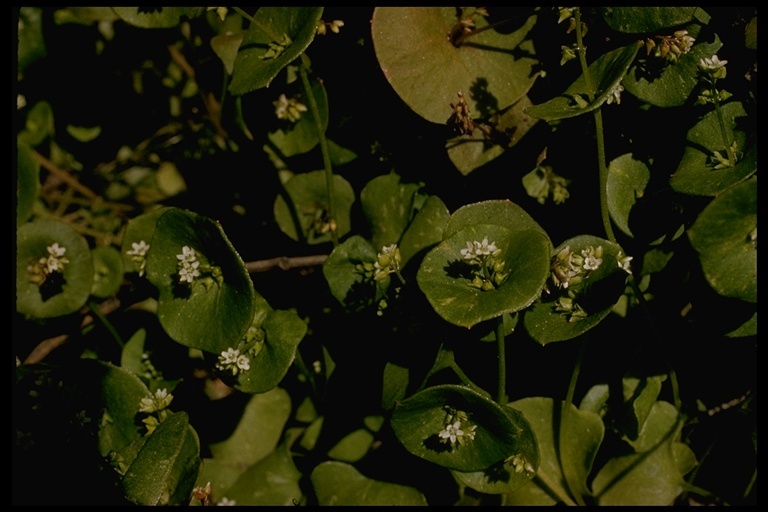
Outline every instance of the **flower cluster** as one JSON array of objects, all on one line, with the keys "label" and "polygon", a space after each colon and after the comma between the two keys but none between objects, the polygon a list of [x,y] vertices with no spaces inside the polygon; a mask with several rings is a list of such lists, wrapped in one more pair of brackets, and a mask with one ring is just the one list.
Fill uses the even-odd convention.
[{"label": "flower cluster", "polygon": [[400,271],[401,259],[400,250],[396,244],[392,244],[388,246],[383,246],[381,250],[377,255],[375,262],[364,262],[356,264],[355,269],[356,272],[363,275],[367,279],[374,279],[379,282],[384,281],[389,274],[394,273],[400,277]]},{"label": "flower cluster", "polygon": [[147,253],[150,247],[144,240],[137,243],[133,241],[132,245],[132,249],[126,252],[127,255],[131,256],[131,260],[135,263],[139,276],[143,276],[145,270]]},{"label": "flower cluster", "polygon": [[299,121],[303,112],[307,112],[307,106],[301,103],[295,98],[288,99],[285,94],[280,94],[277,101],[273,101],[273,105],[275,106],[275,114],[278,119],[285,120],[295,123]]},{"label": "flower cluster", "polygon": [[536,472],[533,467],[527,459],[523,454],[516,454],[509,457],[504,462],[510,464],[513,466],[515,472],[519,474],[525,471],[526,475],[531,475]]},{"label": "flower cluster", "polygon": [[193,284],[196,278],[200,276],[200,272],[198,268],[201,263],[197,260],[196,251],[188,246],[183,246],[181,254],[177,254],[176,257],[179,261],[177,264],[180,282],[181,283],[185,283]]},{"label": "flower cluster", "polygon": [[[572,251],[569,245],[557,252],[552,261],[550,279],[555,288],[568,291],[557,298],[554,304],[555,310],[568,316],[570,323],[583,318],[589,315],[576,301],[577,294],[574,288],[588,278],[592,272],[601,267],[603,260],[603,250],[602,246],[595,247],[589,246],[583,249],[578,253]],[[617,262],[620,268],[629,272],[629,265],[632,258],[619,253]],[[551,294],[551,290],[547,286],[546,291]]]},{"label": "flower cluster", "polygon": [[147,435],[151,434],[159,424],[162,421],[166,418],[168,413],[167,409],[173,399],[173,395],[169,393],[166,388],[155,390],[155,394],[141,399],[139,407],[139,412],[146,413],[151,415],[141,421],[147,426]]},{"label": "flower cluster", "polygon": [[288,47],[293,43],[292,39],[286,34],[283,34],[283,38],[280,42],[274,41],[269,43],[267,51],[263,55],[259,57],[262,60],[267,60],[274,59],[280,56],[285,50]]},{"label": "flower cluster", "polygon": [[233,348],[231,347],[221,353],[216,364],[216,368],[223,371],[230,371],[234,377],[239,371],[248,371],[250,368],[250,358],[245,354],[241,354],[239,349]]},{"label": "flower cluster", "polygon": [[321,20],[318,26],[316,31],[317,35],[326,35],[328,29],[329,30],[337,35],[340,31],[340,28],[344,26],[344,20],[334,20],[330,22],[325,22]]},{"label": "flower cluster", "polygon": [[678,30],[671,36],[666,36],[660,35],[655,37],[656,41],[652,38],[645,39],[645,46],[647,55],[651,55],[652,51],[654,57],[661,58],[673,63],[677,61],[680,56],[689,52],[696,39],[689,35],[686,30]]},{"label": "flower cluster", "polygon": [[617,83],[615,87],[611,91],[607,99],[606,104],[610,104],[614,103],[618,105],[621,101],[621,93],[624,89],[621,83]]},{"label": "flower cluster", "polygon": [[469,286],[485,291],[493,290],[504,282],[508,276],[510,272],[504,272],[505,262],[497,258],[503,253],[496,245],[495,242],[489,242],[486,236],[481,242],[475,241],[466,241],[467,248],[459,250],[463,261],[472,267],[472,278],[470,281]]},{"label": "flower cluster", "polygon": [[251,359],[257,356],[264,346],[266,335],[263,329],[252,325],[248,330],[236,347],[231,347],[221,353],[215,366],[218,370],[230,373],[234,376],[239,372],[245,372],[250,370]]},{"label": "flower cluster", "polygon": [[30,282],[37,284],[42,284],[48,276],[54,273],[62,273],[65,265],[70,261],[63,255],[67,252],[65,247],[60,247],[58,243],[54,243],[47,247],[48,256],[40,258],[35,264],[28,267],[27,270],[30,276]]},{"label": "flower cluster", "polygon": [[437,434],[440,442],[446,444],[450,443],[451,447],[474,440],[476,435],[477,424],[462,428],[462,423],[468,422],[468,415],[462,411],[458,411],[448,408],[448,413],[446,419],[446,426]]}]

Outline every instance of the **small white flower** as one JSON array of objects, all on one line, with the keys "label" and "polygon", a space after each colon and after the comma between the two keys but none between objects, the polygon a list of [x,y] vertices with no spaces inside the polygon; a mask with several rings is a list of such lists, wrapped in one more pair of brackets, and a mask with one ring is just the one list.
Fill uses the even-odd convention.
[{"label": "small white flower", "polygon": [[142,240],[138,243],[134,242],[132,244],[132,249],[126,252],[127,255],[145,257],[150,247],[144,240]]},{"label": "small white flower", "polygon": [[223,351],[219,357],[219,364],[228,365],[236,363],[237,359],[240,354],[239,350],[233,348],[229,348],[225,351]]},{"label": "small white flower", "polygon": [[699,68],[705,71],[715,71],[725,66],[729,62],[726,60],[721,61],[717,55],[714,55],[710,58],[704,58],[700,59],[699,64]]},{"label": "small white flower", "polygon": [[623,92],[624,88],[619,82],[612,90],[609,95],[607,100],[607,104],[611,104],[613,103],[620,104],[621,98],[621,92]]},{"label": "small white flower", "polygon": [[461,425],[461,420],[458,420],[452,423],[448,423],[442,431],[438,435],[442,443],[450,443],[452,447],[455,444],[459,444],[466,439],[474,440],[477,426],[475,424],[466,430],[462,430]]},{"label": "small white flower", "polygon": [[195,250],[185,245],[182,249],[182,253],[175,256],[179,259],[181,263],[190,263],[196,262],[196,254]]},{"label": "small white flower", "polygon": [[621,250],[617,255],[617,263],[618,267],[628,273],[631,273],[630,266],[631,261],[634,257],[624,255]]},{"label": "small white flower", "polygon": [[198,268],[200,263],[196,261],[190,264],[185,262],[183,267],[179,269],[179,277],[181,283],[187,282],[191,284],[200,274]]},{"label": "small white flower", "polygon": [[169,406],[173,399],[173,395],[169,393],[166,388],[156,390],[155,394],[149,397],[142,398],[140,403],[139,412],[151,413],[165,409]]},{"label": "small white flower", "polygon": [[592,246],[582,250],[581,253],[584,259],[583,262],[583,268],[586,270],[594,270],[598,269],[602,262],[602,248],[600,245],[596,251]]},{"label": "small white flower", "polygon": [[225,497],[222,497],[220,501],[217,502],[217,506],[234,506],[236,505],[236,501]]},{"label": "small white flower", "polygon": [[237,358],[236,365],[241,371],[248,371],[250,368],[250,360],[247,355],[243,354]]}]

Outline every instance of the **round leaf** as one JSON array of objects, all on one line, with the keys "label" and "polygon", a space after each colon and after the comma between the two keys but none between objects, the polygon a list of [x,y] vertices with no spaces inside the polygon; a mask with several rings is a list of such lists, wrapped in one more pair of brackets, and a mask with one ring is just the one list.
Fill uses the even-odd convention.
[{"label": "round leaf", "polygon": [[383,246],[398,243],[408,223],[411,219],[414,196],[422,186],[418,184],[401,184],[399,175],[393,173],[376,177],[367,183],[360,193],[361,206],[371,228],[371,243],[378,252]]},{"label": "round leaf", "polygon": [[361,309],[373,303],[380,298],[380,292],[373,282],[364,280],[363,276],[355,270],[357,264],[366,262],[373,263],[377,258],[377,252],[367,240],[358,235],[353,235],[335,248],[323,264],[323,273],[333,296],[348,308],[353,311]]},{"label": "round leaf", "polygon": [[[285,184],[285,188],[293,203],[293,210],[288,205],[282,194],[276,198],[274,205],[274,213],[277,224],[284,233],[294,240],[299,240],[299,236],[292,212],[295,211],[301,230],[301,239],[312,245],[331,241],[331,235],[329,231],[327,215],[328,193],[325,171],[319,170],[295,175]],[[351,229],[350,211],[355,199],[354,191],[348,181],[336,173],[333,177],[333,190],[334,212],[338,236],[343,238]]]},{"label": "round leaf", "polygon": [[546,237],[546,233],[536,221],[518,205],[507,200],[487,200],[462,206],[453,213],[443,231],[443,239],[447,239],[463,228],[478,224],[492,224],[504,227],[510,231],[537,230]]},{"label": "round leaf", "polygon": [[320,506],[401,506],[427,506],[427,500],[419,491],[412,487],[370,479],[364,476],[351,465],[346,463],[333,461],[326,461],[317,465],[312,472],[310,478]]},{"label": "round leaf", "polygon": [[553,253],[557,254],[566,247],[576,254],[589,247],[596,248],[601,246],[603,250],[602,262],[599,268],[592,271],[588,278],[580,285],[579,297],[575,300],[588,315],[580,319],[555,310],[555,302],[561,293],[555,289],[552,294],[545,294],[529,309],[524,312],[523,323],[527,332],[537,341],[543,345],[553,342],[571,339],[598,325],[609,313],[624,291],[627,274],[618,265],[618,254],[622,251],[619,245],[603,239],[589,235],[581,235],[563,242]]},{"label": "round leaf", "polygon": [[268,86],[281,70],[300,56],[312,42],[316,34],[317,27],[323,12],[323,7],[285,7],[270,6],[258,8],[253,17],[253,21],[244,38],[234,63],[234,71],[229,89],[233,95],[240,95]]},{"label": "round leaf", "polygon": [[[454,385],[440,385],[423,390],[398,403],[393,411],[391,421],[394,432],[405,448],[414,455],[448,468],[467,472],[484,470],[514,455],[521,454],[532,464],[538,463],[538,450],[531,427],[522,414],[508,414],[505,408],[480,394],[465,387]],[[455,423],[458,410],[466,414],[468,419],[461,422],[460,428],[466,430],[476,425],[474,440],[464,439],[457,444],[441,443],[439,434],[450,424]]]},{"label": "round leaf", "polygon": [[697,252],[706,278],[713,289],[722,295],[752,302],[757,302],[757,177],[731,187],[714,199],[701,213],[689,230],[688,235],[691,244]]},{"label": "round leaf", "polygon": [[[256,294],[244,263],[229,241],[218,223],[206,217],[173,207],[161,215],[157,222],[151,248],[147,258],[147,277],[159,291],[157,314],[161,324],[170,337],[183,345],[218,354],[238,342],[251,324],[254,317]],[[185,246],[195,250],[200,266],[218,267],[222,277],[220,281],[200,275],[192,285],[180,282],[177,257]]]},{"label": "round leaf", "polygon": [[[451,113],[450,104],[457,102],[457,90],[463,93],[473,114],[481,116],[494,113],[511,105],[527,93],[538,75],[532,70],[535,63],[533,46],[527,36],[535,24],[536,15],[529,16],[517,30],[507,35],[492,29],[479,32],[457,48],[450,42],[448,35],[459,21],[456,7],[376,7],[371,24],[372,37],[377,59],[387,79],[404,102],[418,114],[431,122],[445,124]],[[477,29],[488,26],[486,19],[477,15],[473,20]]]},{"label": "round leaf", "polygon": [[95,248],[90,252],[93,260],[94,272],[93,283],[91,294],[100,298],[105,298],[117,293],[121,285],[123,277],[123,263],[120,252],[112,246],[100,246]]},{"label": "round leaf", "polygon": [[[511,231],[499,225],[479,224],[462,229],[443,241],[426,255],[417,273],[417,282],[435,311],[444,319],[452,324],[469,328],[483,321],[526,308],[538,297],[549,273],[550,239],[537,230]],[[486,238],[503,251],[496,261],[504,261],[504,271],[509,273],[505,281],[493,290],[484,291],[470,285],[474,277],[468,272],[469,265],[463,262],[461,250],[466,249],[468,242],[481,241]]]},{"label": "round leaf", "polygon": [[249,467],[237,480],[232,486],[218,495],[234,501],[237,506],[292,506],[301,504],[303,495],[302,490],[299,484],[302,474],[296,466],[291,451],[285,443],[267,455],[264,459]]},{"label": "round leaf", "polygon": [[[77,311],[86,303],[91,291],[94,274],[94,269],[87,241],[65,223],[52,220],[36,220],[18,227],[16,234],[16,308],[19,313],[36,318],[47,318],[61,316]],[[65,251],[62,257],[69,261],[61,265],[62,271],[55,271],[46,276],[41,285],[37,283],[42,277],[43,266],[39,260],[49,258],[48,248],[55,244]]]},{"label": "round leaf", "polygon": [[608,199],[608,208],[611,218],[621,231],[631,237],[632,233],[629,226],[629,216],[632,208],[638,199],[642,197],[646,186],[650,178],[650,172],[643,162],[633,159],[632,154],[625,154],[610,162],[608,170],[608,177],[606,186]]}]

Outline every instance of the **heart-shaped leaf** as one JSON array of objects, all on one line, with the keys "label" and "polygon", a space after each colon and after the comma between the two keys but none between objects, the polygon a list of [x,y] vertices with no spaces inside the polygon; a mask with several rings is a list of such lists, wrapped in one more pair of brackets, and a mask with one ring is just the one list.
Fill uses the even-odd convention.
[{"label": "heart-shaped leaf", "polygon": [[634,60],[641,43],[639,42],[613,50],[598,57],[588,68],[589,80],[583,74],[562,94],[544,103],[527,108],[525,112],[530,116],[548,121],[570,118],[593,111],[606,102],[620,84]]},{"label": "heart-shaped leaf", "polygon": [[757,299],[757,178],[753,177],[747,181],[728,188],[713,200],[702,212],[688,231],[688,236],[691,244],[697,252],[706,278],[712,288],[722,295],[756,303]]},{"label": "heart-shaped leaf", "polygon": [[371,22],[371,33],[377,59],[387,79],[404,102],[418,114],[431,122],[445,124],[452,112],[450,104],[456,101],[457,91],[461,91],[469,104],[470,112],[480,116],[492,114],[513,104],[528,92],[538,75],[533,69],[536,62],[531,41],[527,37],[537,18],[533,13],[518,25],[514,32],[504,34],[495,30],[482,30],[489,24],[485,18],[479,15],[472,18],[478,32],[458,47],[453,45],[448,35],[459,22],[456,7],[376,7]]},{"label": "heart-shaped leaf", "polygon": [[142,28],[167,28],[174,27],[186,19],[193,19],[203,15],[205,11],[205,7],[112,7],[115,13],[124,21],[134,26]]},{"label": "heart-shaped leaf", "polygon": [[407,450],[414,455],[448,468],[468,472],[485,470],[516,455],[535,470],[538,460],[538,447],[530,425],[521,413],[510,414],[501,406],[490,399],[464,386],[450,385],[439,385],[421,391],[398,403],[392,413],[391,423],[396,436]]},{"label": "heart-shaped leaf", "polygon": [[[161,324],[170,337],[183,345],[218,354],[238,342],[251,324],[254,317],[256,294],[244,263],[217,222],[198,214],[177,208],[170,208],[158,218],[147,261],[147,278],[159,291],[157,314]],[[182,279],[186,268],[182,268],[182,258],[190,257],[199,263],[200,276],[192,277],[191,283]]]},{"label": "heart-shaped leaf", "polygon": [[314,39],[317,27],[323,12],[323,7],[286,7],[268,6],[259,8],[253,16],[253,20],[240,46],[234,65],[234,71],[229,89],[232,94],[240,95],[268,86],[280,71],[302,54]]},{"label": "heart-shaped leaf", "polygon": [[94,275],[93,263],[87,241],[65,223],[53,220],[41,219],[21,225],[16,232],[16,308],[19,313],[36,318],[50,318],[64,315],[77,311],[85,304],[91,292]]},{"label": "heart-shaped leaf", "polygon": [[[302,240],[311,245],[332,241],[328,220],[328,189],[325,171],[318,170],[306,173],[296,174],[287,181],[285,188],[293,204],[290,208],[282,194],[276,198],[274,205],[275,219],[282,232],[294,240],[300,240],[296,225],[298,221]],[[355,199],[354,191],[349,182],[336,173],[333,177],[333,210],[339,238],[349,233],[351,226],[350,211]],[[295,219],[292,212],[296,214]]]}]

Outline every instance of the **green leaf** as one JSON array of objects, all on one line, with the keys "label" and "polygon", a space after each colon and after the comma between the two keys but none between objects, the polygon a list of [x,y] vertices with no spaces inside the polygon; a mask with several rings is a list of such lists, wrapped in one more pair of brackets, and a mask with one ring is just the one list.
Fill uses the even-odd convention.
[{"label": "green leaf", "polygon": [[565,248],[570,247],[571,252],[578,254],[589,247],[603,247],[602,263],[578,288],[571,286],[569,290],[578,290],[578,297],[574,300],[588,315],[580,319],[555,310],[556,300],[567,292],[553,287],[550,294],[545,293],[535,302],[533,306],[524,312],[523,321],[526,330],[535,340],[543,345],[548,343],[572,339],[595,327],[610,313],[612,308],[624,291],[627,273],[618,266],[617,258],[622,249],[618,244],[590,235],[580,235],[564,242],[552,252],[556,255]]},{"label": "green leaf", "polygon": [[[16,310],[27,316],[37,318],[48,318],[60,316],[75,312],[83,306],[90,295],[94,274],[94,268],[87,241],[65,223],[53,220],[41,219],[21,225],[16,232]],[[30,281],[42,279],[43,266],[38,262],[49,257],[48,247],[55,245],[66,250],[63,256],[69,262],[62,265],[63,270],[50,273],[40,284]]]},{"label": "green leaf", "polygon": [[[392,413],[391,424],[397,438],[410,453],[441,466],[466,472],[481,471],[503,462],[511,456],[521,454],[535,469],[538,464],[538,450],[532,429],[522,414],[510,413],[503,407],[486,397],[464,386],[450,385],[439,385],[421,391],[398,403]],[[476,426],[475,438],[453,444],[441,442],[440,432],[456,421],[458,412],[466,413],[467,419],[461,422],[460,428],[467,432],[471,426]]]},{"label": "green leaf", "polygon": [[574,491],[583,496],[589,496],[587,480],[591,472],[596,455],[604,437],[605,428],[599,415],[592,412],[578,409],[571,404],[568,416],[568,426],[564,430],[564,439],[560,440],[560,423],[562,419],[562,402],[543,397],[531,397],[511,402],[509,406],[521,411],[529,421],[537,438],[541,458],[536,478],[524,484],[506,497],[508,505],[554,505],[560,502],[555,496],[572,496],[566,477]]},{"label": "green leaf", "polygon": [[[228,461],[224,461],[214,458],[203,458],[201,469],[194,487],[205,487],[209,482],[211,485],[212,495],[214,499],[220,501],[221,497],[231,499],[227,494],[228,489],[233,485],[244,472],[242,468]],[[200,505],[200,501],[192,497],[189,504],[194,506]]]},{"label": "green leaf", "polygon": [[[650,77],[643,73],[641,64],[634,66],[624,79],[622,83],[627,92],[645,102],[658,107],[674,107],[684,105],[692,92],[699,83],[699,73],[698,64],[701,58],[709,58],[717,53],[723,45],[715,34],[713,43],[703,42],[695,45],[686,53],[680,56],[677,61],[666,66],[658,77],[654,75]],[[656,57],[646,57],[645,62]]]},{"label": "green leaf", "polygon": [[214,458],[244,467],[250,466],[263,459],[276,448],[281,438],[284,427],[290,416],[291,410],[291,398],[285,390],[280,388],[275,388],[267,392],[253,395],[246,406],[235,430],[226,440],[210,444],[210,448]]},{"label": "green leaf", "polygon": [[186,19],[193,19],[203,15],[205,11],[205,7],[111,7],[114,11],[122,20],[131,25],[141,28],[149,29],[158,28],[169,28],[177,26]]},{"label": "green leaf", "polygon": [[266,318],[261,326],[265,332],[264,345],[255,357],[251,358],[249,371],[238,373],[235,389],[248,393],[262,393],[275,388],[286,375],[295,358],[297,346],[307,332],[307,324],[292,311],[270,311]]},{"label": "green leaf", "polygon": [[91,250],[91,256],[93,261],[94,273],[92,289],[91,294],[99,298],[105,298],[115,294],[120,288],[123,278],[123,263],[120,252],[115,248],[111,246],[98,246]]},{"label": "green leaf", "polygon": [[33,158],[31,147],[17,136],[17,185],[16,226],[19,227],[31,218],[35,201],[37,200],[40,188],[40,164]]},{"label": "green leaf", "polygon": [[608,201],[608,208],[611,218],[619,229],[628,236],[633,236],[629,225],[630,213],[637,200],[643,196],[646,186],[650,179],[650,172],[644,163],[634,159],[631,153],[621,156],[611,161],[608,168],[608,177],[606,186]]},{"label": "green leaf", "polygon": [[146,351],[144,350],[147,332],[145,328],[139,328],[128,340],[125,344],[121,352],[120,367],[128,371],[141,378],[144,374],[146,369],[143,363],[142,354]]},{"label": "green leaf", "polygon": [[[609,460],[594,477],[593,488],[598,505],[671,506],[687,485],[681,472],[690,469],[690,459],[693,455],[688,448],[688,454],[681,452],[682,443],[675,442],[679,436],[681,425],[676,424],[677,412],[671,404],[660,401],[655,403],[641,433],[643,452],[634,454],[615,457]],[[675,428],[675,432],[668,436],[671,428]]]},{"label": "green leaf", "polygon": [[730,186],[745,180],[757,171],[757,146],[748,140],[745,132],[736,128],[747,115],[742,104],[738,102],[730,102],[721,107],[728,138],[737,144],[740,151],[744,153],[735,166],[714,169],[711,158],[716,150],[725,155],[726,150],[716,111],[710,112],[687,133],[689,144],[685,149],[681,162],[670,180],[670,185],[675,191],[694,195],[715,196]]},{"label": "green leaf", "polygon": [[[258,8],[238,52],[234,66],[234,71],[229,88],[231,94],[240,95],[268,86],[280,71],[302,54],[314,39],[317,27],[323,12],[323,7],[271,7]],[[270,56],[270,44],[278,44],[283,49],[278,55]],[[291,42],[283,46],[282,42]]]},{"label": "green leaf", "polygon": [[144,270],[145,272],[146,257],[151,249],[151,245],[157,221],[169,208],[167,207],[161,207],[133,218],[128,222],[123,237],[121,252],[124,268],[126,272],[139,272],[142,270],[141,257],[134,261],[134,257],[127,253],[136,250],[133,244],[143,244],[149,246],[144,259]]},{"label": "green leaf", "polygon": [[[275,199],[274,210],[275,219],[282,232],[294,240],[300,240],[294,218],[291,212],[295,211],[301,230],[301,239],[312,245],[320,244],[331,241],[331,235],[329,231],[327,215],[328,194],[325,171],[319,170],[306,173],[296,174],[285,184],[285,188],[293,204],[291,209],[282,194]],[[338,174],[333,174],[333,190],[334,212],[338,235],[340,238],[349,233],[351,226],[350,211],[355,199],[354,191],[348,181]]]},{"label": "green leaf", "polygon": [[144,506],[167,505],[178,505],[188,502],[190,494],[197,478],[201,462],[199,456],[200,445],[197,435],[190,425],[187,412],[178,412],[170,416],[160,423],[141,449],[121,481],[126,498],[134,504]]},{"label": "green leaf", "polygon": [[239,49],[245,36],[245,30],[240,32],[219,34],[212,37],[210,43],[214,52],[222,62],[228,75],[232,75],[234,69],[236,57]]},{"label": "green leaf", "polygon": [[750,318],[737,328],[726,334],[727,337],[735,338],[742,337],[752,336],[756,335],[757,331],[757,313],[755,312]]},{"label": "green leaf", "polygon": [[697,252],[706,278],[711,287],[723,296],[736,298],[749,302],[757,303],[757,176],[729,188],[713,199],[701,213],[688,231],[688,236],[692,246]]},{"label": "green leaf", "polygon": [[54,117],[51,105],[45,101],[39,101],[32,106],[26,115],[25,128],[19,134],[17,138],[33,148],[39,145],[55,132]]},{"label": "green leaf", "polygon": [[442,200],[436,196],[428,196],[419,209],[400,240],[401,267],[405,267],[409,260],[423,250],[439,243],[442,239],[443,230],[450,217],[450,213]]},{"label": "green leaf", "polygon": [[[597,58],[588,68],[591,84],[587,81],[583,73],[564,93],[544,103],[526,109],[525,112],[530,116],[548,121],[570,118],[593,111],[605,103],[625,76],[636,55],[641,43],[637,42],[604,54]],[[575,97],[586,103],[583,107]]]},{"label": "green leaf", "polygon": [[622,379],[624,403],[627,408],[624,419],[618,427],[621,431],[625,440],[638,452],[645,451],[647,447],[643,448],[642,442],[638,437],[643,430],[651,410],[655,404],[661,390],[662,384],[666,379],[666,375],[661,375],[641,379],[633,377],[626,377]]},{"label": "green leaf", "polygon": [[371,281],[366,281],[361,273],[357,272],[355,268],[357,264],[367,262],[372,263],[377,260],[377,252],[367,240],[359,235],[353,235],[336,247],[323,264],[323,272],[332,294],[337,300],[352,311],[358,311],[378,301],[382,296],[384,290]]},{"label": "green leaf", "polygon": [[546,236],[546,232],[542,228],[530,215],[518,205],[508,200],[488,200],[462,206],[453,213],[443,231],[443,241],[464,228],[479,224],[491,224],[503,227],[511,231],[535,230]]},{"label": "green leaf", "polygon": [[[147,257],[147,278],[159,291],[157,314],[161,324],[170,337],[183,345],[218,354],[238,342],[250,325],[254,317],[256,294],[244,263],[224,233],[219,223],[208,218],[182,209],[172,208],[162,214],[157,221],[150,251]],[[221,281],[202,275],[196,279],[192,285],[180,282],[178,271],[179,255],[185,246],[194,250],[201,267],[207,265],[218,268],[221,274]]]},{"label": "green leaf", "polygon": [[424,495],[412,487],[370,479],[366,477],[349,464],[335,461],[327,461],[319,464],[312,471],[310,478],[320,506],[415,506],[424,506],[428,504]]},{"label": "green leaf", "polygon": [[519,141],[539,120],[528,115],[525,110],[533,105],[527,95],[525,95],[504,111],[492,116],[490,121],[496,131],[490,139],[480,129],[476,129],[472,134],[467,134],[449,139],[446,143],[447,152],[450,159],[462,175],[466,175],[500,156],[507,149],[516,145]]},{"label": "green leaf", "polygon": [[[469,328],[481,322],[526,308],[538,297],[549,273],[550,239],[537,230],[513,231],[497,225],[480,224],[464,228],[443,241],[426,255],[417,273],[417,282],[435,311],[444,319],[452,324]],[[490,291],[484,291],[470,285],[473,279],[466,271],[461,250],[466,249],[468,242],[481,241],[486,238],[503,251],[497,259],[504,262],[504,272],[510,272],[505,282]]]},{"label": "green leaf", "polygon": [[219,495],[235,502],[239,506],[294,506],[302,503],[303,495],[299,482],[303,474],[298,470],[293,460],[293,456],[287,443],[284,443],[261,460],[248,468],[231,487]]},{"label": "green leaf", "polygon": [[66,128],[67,133],[77,140],[84,143],[89,142],[97,138],[101,133],[101,126],[88,127],[84,127],[71,125],[67,125]]},{"label": "green leaf", "polygon": [[707,15],[697,7],[689,7],[601,7],[602,15],[609,27],[619,32],[632,34],[656,32],[662,29],[672,28],[695,21]]},{"label": "green leaf", "polygon": [[405,229],[412,217],[415,196],[423,184],[402,184],[398,175],[391,171],[391,173],[374,178],[367,183],[360,193],[361,206],[370,226],[371,232],[371,243],[378,253],[382,247],[398,243]]},{"label": "green leaf", "polygon": [[[308,110],[302,113],[300,119],[295,123],[290,123],[289,128],[281,128],[268,134],[268,138],[280,151],[285,158],[308,152],[318,145],[320,138],[316,126],[312,111]],[[322,128],[325,132],[328,126],[329,112],[327,93],[321,81],[313,78],[311,81],[312,93],[317,103]],[[307,106],[308,102],[307,98],[302,98],[300,102]]]},{"label": "green leaf", "polygon": [[[447,36],[459,21],[456,7],[376,7],[370,27],[376,56],[385,76],[401,99],[419,115],[434,123],[445,124],[452,112],[450,104],[456,102],[457,90],[463,93],[473,116],[486,116],[507,108],[526,94],[538,75],[533,68],[536,63],[533,45],[528,35],[538,18],[532,14],[512,33],[505,34],[495,30],[484,30],[469,38],[458,48],[453,45]],[[477,15],[473,20],[477,29],[488,26],[486,19]]]},{"label": "green leaf", "polygon": [[328,451],[328,456],[333,459],[345,462],[356,462],[363,458],[369,451],[374,440],[373,434],[366,429],[357,429],[346,435],[335,445]]},{"label": "green leaf", "polygon": [[42,19],[42,8],[24,6],[20,8],[19,12],[18,29],[18,72],[23,73],[27,68],[31,64],[47,55],[45,41],[43,36]]}]

